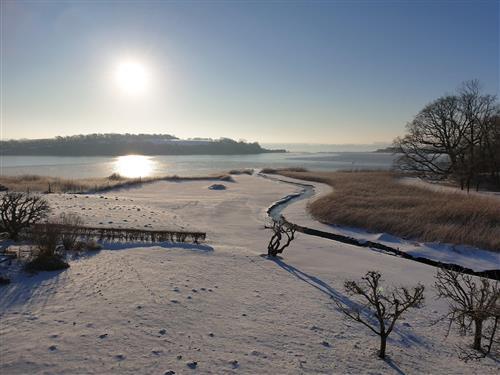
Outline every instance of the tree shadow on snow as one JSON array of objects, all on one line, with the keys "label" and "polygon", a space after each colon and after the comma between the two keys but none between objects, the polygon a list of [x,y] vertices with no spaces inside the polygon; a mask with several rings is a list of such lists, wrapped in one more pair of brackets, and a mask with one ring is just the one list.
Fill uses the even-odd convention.
[{"label": "tree shadow on snow", "polygon": [[401,370],[392,360],[392,359],[387,356],[385,360],[384,360],[389,366],[395,370],[398,375],[406,375],[406,373]]},{"label": "tree shadow on snow", "polygon": [[[338,291],[327,283],[315,276],[308,274],[293,266],[284,262],[281,258],[267,258],[278,265],[280,267],[294,276],[312,286],[336,301],[340,302],[349,308],[354,309],[359,309],[365,320],[369,321],[375,325],[378,324],[375,318],[369,310],[363,308],[363,305],[352,300],[347,296]],[[406,347],[410,347],[414,345],[421,346],[430,346],[426,339],[415,334],[408,328],[399,326],[396,326],[393,331],[397,338],[389,336],[388,343]],[[403,374],[403,373],[390,359],[387,363],[397,371]],[[335,308],[340,311],[338,307]]]},{"label": "tree shadow on snow", "polygon": [[165,242],[159,242],[155,243],[147,242],[102,242],[103,250],[122,250],[134,248],[156,247],[178,249],[192,250],[204,252],[212,252],[215,250],[211,246],[204,244],[187,243]]},{"label": "tree shadow on snow", "polygon": [[29,302],[33,296],[36,296],[38,301],[42,307],[47,303],[48,299],[56,290],[57,286],[64,274],[66,270],[48,271],[42,271],[35,273],[29,273],[19,270],[19,272],[15,275],[10,284],[1,287],[0,292],[0,305],[3,311],[18,305],[23,305]]},{"label": "tree shadow on snow", "polygon": [[[183,243],[161,242],[157,243],[145,242],[99,242],[102,246],[102,250],[113,250],[111,251],[125,250],[137,248],[146,248],[159,247],[167,249],[178,249],[191,250],[206,253],[214,252],[214,248],[205,244]],[[71,260],[83,259],[92,257],[99,254],[100,250],[96,251],[84,251],[72,254],[70,257]]]}]

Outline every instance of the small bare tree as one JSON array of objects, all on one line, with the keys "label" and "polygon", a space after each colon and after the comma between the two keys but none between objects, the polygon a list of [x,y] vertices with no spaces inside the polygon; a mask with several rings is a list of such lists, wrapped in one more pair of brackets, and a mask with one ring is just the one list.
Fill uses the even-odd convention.
[{"label": "small bare tree", "polygon": [[74,248],[79,235],[78,229],[83,225],[83,219],[78,214],[72,213],[66,213],[64,212],[60,214],[58,222],[62,226],[62,230],[61,239],[65,250],[70,250]]},{"label": "small bare tree", "polygon": [[38,250],[38,255],[47,257],[51,257],[56,255],[56,250],[58,246],[61,242],[62,236],[62,227],[56,223],[50,222],[48,223],[36,224],[31,227],[30,234],[30,240],[34,243]]},{"label": "small bare tree", "polygon": [[57,223],[49,222],[47,223],[31,225],[30,230],[30,236],[38,251],[32,255],[31,259],[25,266],[28,271],[51,271],[64,269],[69,267],[69,265],[64,259],[64,254],[57,253],[57,249],[62,239],[62,231],[63,227]]},{"label": "small bare tree", "polygon": [[273,233],[268,245],[268,256],[276,257],[278,253],[282,253],[285,248],[289,246],[291,242],[295,239],[296,226],[286,221],[281,217],[277,220],[273,219],[272,226],[268,227],[268,228],[272,229]]},{"label": "small bare tree", "polygon": [[[452,324],[457,325],[460,333],[464,335],[473,331],[474,339],[472,349],[480,353],[476,358],[481,358],[491,353],[492,347],[494,343],[498,343],[497,330],[500,318],[500,283],[486,278],[480,278],[450,270],[440,268],[437,272],[435,285],[438,293],[438,298],[444,298],[448,300],[449,306],[449,311],[442,319],[449,319],[448,334]],[[463,350],[463,359],[470,359],[475,356]],[[488,342],[486,346],[482,346],[482,338],[486,338]]]},{"label": "small bare tree", "polygon": [[0,217],[1,225],[9,234],[12,239],[17,240],[19,236],[20,231],[25,228],[46,218],[50,210],[49,204],[42,196],[38,195],[14,192],[8,192],[1,197],[0,202]]},{"label": "small bare tree", "polygon": [[[381,274],[377,271],[368,271],[360,282],[352,281],[346,281],[344,285],[346,292],[352,296],[360,296],[365,303],[360,306],[347,306],[340,301],[336,300],[337,305],[343,313],[351,319],[364,325],[380,337],[380,346],[378,354],[380,358],[385,359],[387,338],[393,330],[396,322],[400,318],[404,312],[410,308],[417,308],[422,306],[424,301],[424,286],[419,284],[411,290],[405,287],[394,288],[386,292],[381,286]],[[371,316],[375,316],[376,320],[370,319]]]}]

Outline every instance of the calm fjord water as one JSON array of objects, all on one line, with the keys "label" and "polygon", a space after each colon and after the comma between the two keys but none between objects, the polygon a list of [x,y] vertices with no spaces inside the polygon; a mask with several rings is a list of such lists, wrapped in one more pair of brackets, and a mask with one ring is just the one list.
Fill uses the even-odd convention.
[{"label": "calm fjord water", "polygon": [[392,166],[395,156],[387,153],[359,152],[339,152],[335,153],[275,153],[251,155],[180,155],[97,157],[66,157],[44,156],[0,156],[0,175],[16,175],[31,174],[72,178],[103,177],[108,176],[113,173],[118,173],[130,177],[142,177],[164,175],[190,176],[203,175],[219,172],[226,172],[232,169],[273,167],[271,168],[293,167],[301,167],[316,170],[388,169]]}]

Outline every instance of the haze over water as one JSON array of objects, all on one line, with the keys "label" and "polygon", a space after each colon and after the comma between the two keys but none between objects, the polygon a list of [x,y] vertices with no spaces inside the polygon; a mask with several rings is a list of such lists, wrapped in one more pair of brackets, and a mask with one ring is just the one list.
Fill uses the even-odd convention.
[{"label": "haze over water", "polygon": [[392,165],[394,158],[393,154],[381,153],[351,152],[325,153],[279,153],[248,155],[176,155],[142,156],[96,157],[19,156],[1,156],[1,166],[0,175],[19,175],[32,174],[70,178],[106,177],[116,172],[125,177],[144,177],[166,175],[191,176],[211,174],[221,172],[226,172],[232,169],[274,167],[272,168],[293,167],[302,167],[310,169],[327,170],[389,169]]}]

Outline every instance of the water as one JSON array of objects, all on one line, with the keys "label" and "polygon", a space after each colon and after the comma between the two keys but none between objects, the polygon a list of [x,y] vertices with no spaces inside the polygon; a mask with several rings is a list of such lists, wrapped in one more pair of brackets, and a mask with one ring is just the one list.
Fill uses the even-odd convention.
[{"label": "water", "polygon": [[324,170],[389,169],[392,165],[395,155],[383,153],[357,152],[315,153],[304,153],[294,152],[290,153],[246,155],[222,155],[134,156],[106,157],[67,157],[45,156],[0,156],[0,175],[15,175],[32,174],[70,178],[107,177],[115,172],[128,177],[143,177],[165,175],[196,176],[228,171],[232,169],[270,167],[274,168],[293,167],[302,167],[314,170]]}]

